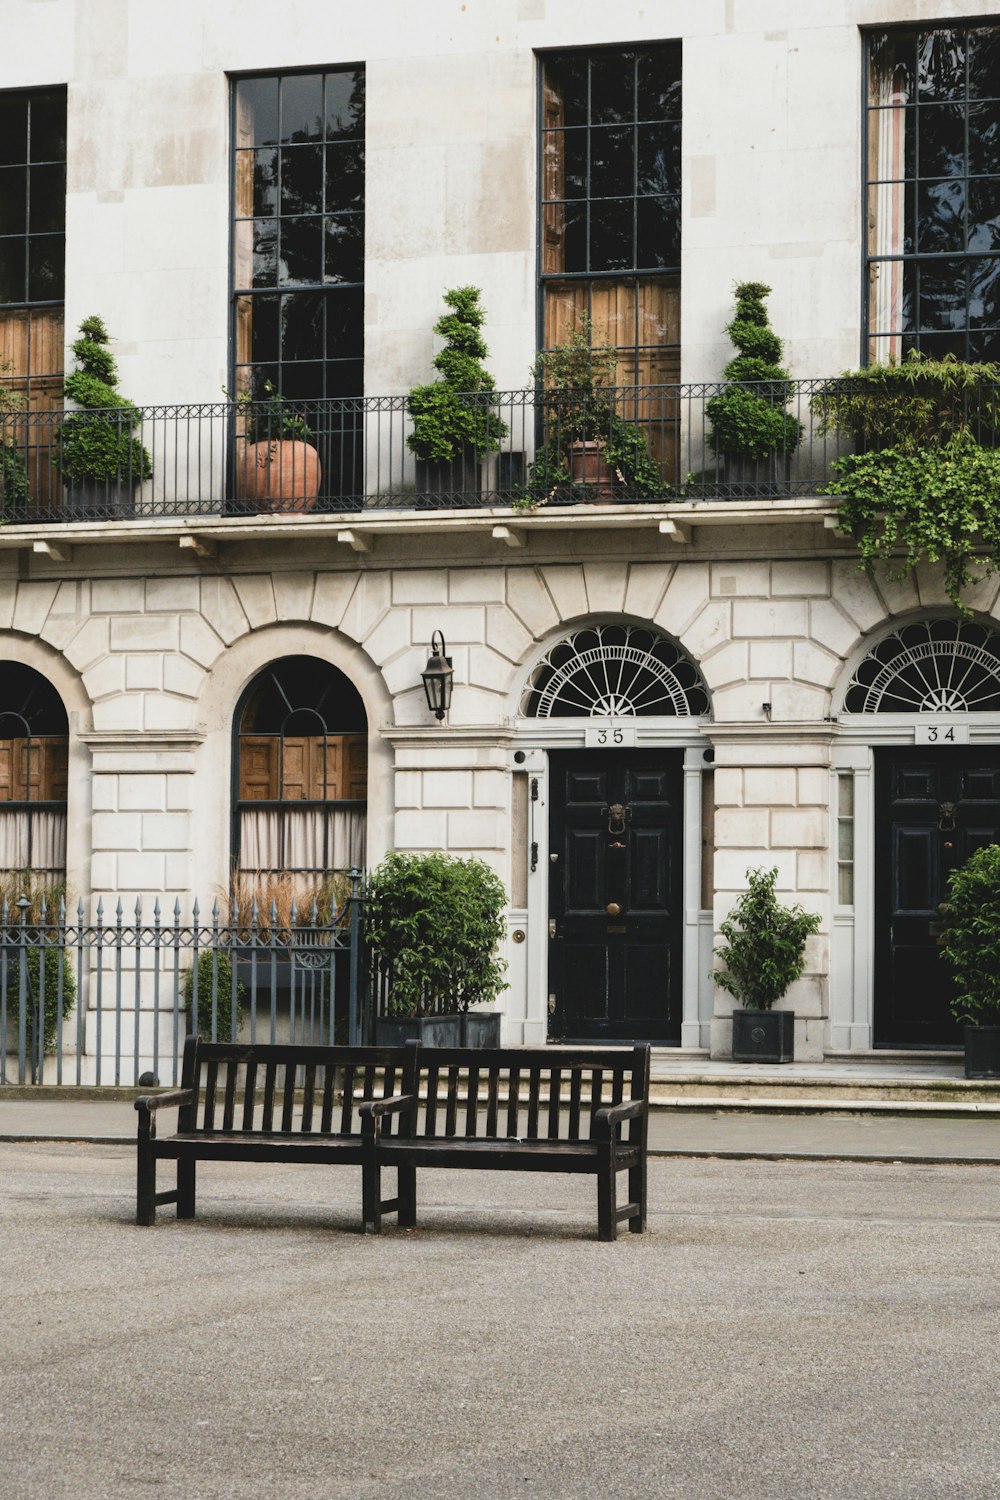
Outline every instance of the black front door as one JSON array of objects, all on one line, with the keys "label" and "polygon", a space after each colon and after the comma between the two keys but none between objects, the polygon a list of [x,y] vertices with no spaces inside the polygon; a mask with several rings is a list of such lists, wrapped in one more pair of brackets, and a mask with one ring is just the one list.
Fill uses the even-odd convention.
[{"label": "black front door", "polygon": [[555,1000],[549,1024],[554,1037],[570,1040],[645,1041],[679,1044],[681,1014],[682,862],[682,752],[581,751],[550,755],[550,898],[549,989]]},{"label": "black front door", "polygon": [[874,1043],[878,1046],[941,1046],[960,1042],[960,1028],[950,1014],[951,975],[937,942],[949,873],[981,846],[1000,841],[1000,747],[964,748],[886,749],[875,751],[876,846]]}]

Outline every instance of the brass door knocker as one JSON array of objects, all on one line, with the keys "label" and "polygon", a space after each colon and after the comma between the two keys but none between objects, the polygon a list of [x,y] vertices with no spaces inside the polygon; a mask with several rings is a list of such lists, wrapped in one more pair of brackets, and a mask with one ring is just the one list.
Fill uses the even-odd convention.
[{"label": "brass door knocker", "polygon": [[612,804],[609,810],[608,833],[614,835],[625,833],[626,807],[622,804]]},{"label": "brass door knocker", "polygon": [[949,801],[942,801],[939,805],[939,815],[938,830],[944,832],[954,832],[956,828],[956,804]]}]

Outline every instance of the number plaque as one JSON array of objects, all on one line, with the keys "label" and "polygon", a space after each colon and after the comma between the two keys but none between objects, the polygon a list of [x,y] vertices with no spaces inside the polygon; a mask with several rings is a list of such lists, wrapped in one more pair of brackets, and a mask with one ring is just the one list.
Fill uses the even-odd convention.
[{"label": "number plaque", "polygon": [[953,718],[935,717],[915,725],[914,743],[920,745],[948,745],[969,744],[969,723],[957,722]]},{"label": "number plaque", "polygon": [[589,722],[585,728],[585,747],[590,748],[615,748],[634,747],[636,743],[636,727],[634,722],[607,720]]}]

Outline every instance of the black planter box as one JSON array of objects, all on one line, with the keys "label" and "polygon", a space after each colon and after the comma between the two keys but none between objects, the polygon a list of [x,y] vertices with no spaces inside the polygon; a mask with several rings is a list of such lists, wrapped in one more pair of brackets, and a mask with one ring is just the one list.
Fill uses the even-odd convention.
[{"label": "black planter box", "polygon": [[757,499],[781,497],[790,494],[791,457],[783,452],[773,454],[761,459],[731,455],[726,458],[724,476],[724,497],[734,499]]},{"label": "black planter box", "polygon": [[474,447],[464,447],[458,451],[452,461],[416,459],[416,492],[418,509],[477,507],[481,503],[482,481],[482,465],[480,456]]},{"label": "black planter box", "polygon": [[474,1048],[499,1048],[501,1044],[501,1014],[498,1010],[486,1012],[468,1012],[462,1016],[462,1046]]},{"label": "black planter box", "polygon": [[966,1025],[964,1032],[965,1050],[965,1078],[984,1079],[1000,1078],[1000,1025]]},{"label": "black planter box", "polygon": [[792,1061],[794,1057],[794,1012],[783,1010],[770,1010],[738,1009],[733,1011],[733,1060],[738,1062],[777,1063]]},{"label": "black planter box", "polygon": [[375,1023],[375,1045],[397,1047],[410,1040],[418,1040],[426,1047],[454,1048],[462,1046],[462,1025],[464,1017],[457,1014],[420,1017],[377,1017]]}]

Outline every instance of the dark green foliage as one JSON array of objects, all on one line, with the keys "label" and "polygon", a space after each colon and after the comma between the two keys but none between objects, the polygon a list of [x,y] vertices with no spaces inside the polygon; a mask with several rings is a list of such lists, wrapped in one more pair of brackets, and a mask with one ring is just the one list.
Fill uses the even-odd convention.
[{"label": "dark green foliage", "polygon": [[[234,1025],[233,1006],[233,966],[229,951],[206,948],[199,952],[197,964],[198,993],[197,1002],[198,1034],[206,1038],[213,1037],[213,982],[216,994],[216,1039],[235,1040],[245,1014],[245,986],[237,981],[235,992],[236,1009]],[[195,966],[186,972],[183,983],[183,1000],[187,1024],[190,1031],[194,1001]]]},{"label": "dark green foliage", "polygon": [[995,446],[1000,419],[1000,365],[988,363],[963,363],[950,354],[938,360],[914,350],[899,364],[874,365],[858,370],[844,372],[811,399],[819,433],[840,432],[851,438],[859,452],[887,446],[903,453],[947,445],[958,432],[967,432],[990,447]]},{"label": "dark green foliage", "polygon": [[[29,498],[29,488],[26,464],[17,443],[18,423],[16,419],[23,409],[23,397],[0,382],[0,522],[24,519]],[[0,364],[0,375],[12,368],[8,361]],[[21,429],[24,435],[22,441],[26,441],[27,435],[22,419]]]},{"label": "dark green foliage", "polygon": [[992,844],[978,849],[964,864],[949,875],[949,897],[942,909],[944,918],[943,955],[952,968],[955,980],[955,992],[951,1006],[955,1018],[977,1024],[1000,1024],[1000,845]]},{"label": "dark green foliage", "polygon": [[581,440],[600,442],[605,458],[624,494],[638,498],[651,498],[669,492],[640,428],[613,412],[613,395],[618,359],[613,347],[593,343],[593,327],[589,317],[579,320],[563,346],[540,353],[531,372],[539,385],[537,401],[545,422],[545,438],[529,468],[523,497],[515,501],[515,509],[524,510],[556,499],[565,503],[587,499],[587,488],[573,482],[567,449]]},{"label": "dark green foliage", "polygon": [[277,390],[269,379],[265,379],[262,385],[263,395],[256,399],[251,392],[240,393],[236,401],[245,421],[245,438],[252,444],[285,440],[311,442],[313,434],[304,416],[295,410]]},{"label": "dark green foliage", "polygon": [[778,902],[775,892],[777,868],[747,870],[748,888],[719,928],[726,944],[715,949],[714,954],[725,965],[725,969],[712,971],[710,977],[734,997],[740,1006],[751,1009],[769,1010],[804,971],[806,939],[820,928],[820,916],[806,911],[799,905],[785,907]]},{"label": "dark green foliage", "polygon": [[71,346],[79,368],[66,377],[64,385],[66,395],[81,409],[66,416],[59,433],[59,445],[53,459],[68,486],[91,484],[133,487],[152,476],[151,458],[139,440],[131,435],[141,419],[141,413],[117,390],[117,367],[108,345],[108,334],[102,319],[91,316],[80,325],[80,336]]},{"label": "dark green foliage", "polygon": [[479,1003],[493,1001],[506,985],[503,977],[507,962],[496,954],[505,932],[503,912],[507,900],[501,881],[483,861],[472,858],[465,860],[439,854],[391,854],[372,872],[366,891],[364,938],[388,987],[388,1013],[392,1015],[419,1015],[439,1011],[463,1011]]},{"label": "dark green foliage", "polygon": [[728,387],[708,401],[705,408],[713,426],[707,442],[716,454],[762,461],[776,454],[792,454],[801,439],[802,427],[785,409],[790,391],[788,371],[781,367],[782,342],[770,327],[765,301],[772,288],[762,283],[748,282],[737,284],[735,316],[725,329],[739,353],[723,369]]},{"label": "dark green foliage", "polygon": [[[21,989],[21,966],[23,957],[26,979],[26,1023],[28,1056],[37,1056],[38,1046],[37,1027],[42,997],[41,988],[44,950],[44,983],[43,1052],[48,1055],[56,1049],[60,1016],[60,992],[62,1020],[74,1011],[76,996],[76,983],[71,957],[63,952],[61,991],[60,986],[60,948],[55,943],[51,929],[19,928],[12,923],[7,935],[15,939],[7,953],[7,1035],[9,1048],[17,1046]],[[22,932],[29,945],[19,949],[16,944]]]},{"label": "dark green foliage", "polygon": [[443,301],[453,310],[441,316],[433,331],[447,342],[432,362],[441,375],[441,380],[412,388],[407,403],[414,429],[407,439],[408,447],[421,459],[446,463],[455,460],[465,448],[473,448],[480,454],[498,451],[508,428],[494,410],[489,394],[495,390],[495,382],[482,363],[489,353],[480,331],[485,318],[478,287],[467,286],[446,290]]}]

